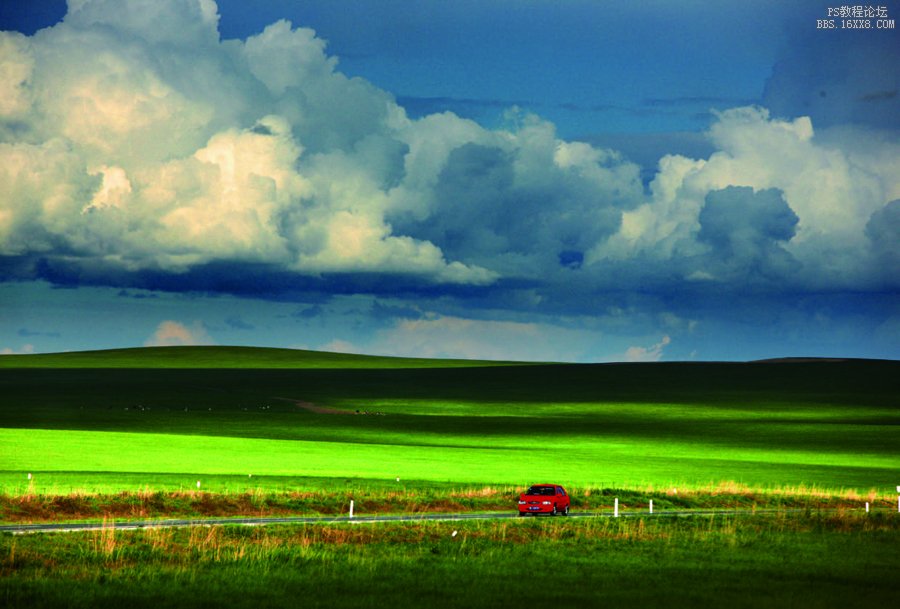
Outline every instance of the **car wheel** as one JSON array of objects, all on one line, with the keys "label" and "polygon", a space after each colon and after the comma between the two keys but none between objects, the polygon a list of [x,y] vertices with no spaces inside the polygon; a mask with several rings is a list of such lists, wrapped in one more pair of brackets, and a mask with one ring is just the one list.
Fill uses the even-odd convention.
[{"label": "car wheel", "polygon": [[556,504],[554,504],[551,512],[551,516],[555,516],[558,515],[557,507]]},{"label": "car wheel", "polygon": [[569,514],[569,505],[565,506],[562,512],[563,517],[564,516],[568,516]]}]

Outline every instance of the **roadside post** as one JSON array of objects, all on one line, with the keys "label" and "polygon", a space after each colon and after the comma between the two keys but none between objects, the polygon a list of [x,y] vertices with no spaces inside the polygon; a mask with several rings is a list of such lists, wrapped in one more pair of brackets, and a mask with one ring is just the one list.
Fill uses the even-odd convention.
[{"label": "roadside post", "polygon": [[349,518],[351,519],[353,518],[354,508],[354,500],[351,499],[350,504],[349,514]]},{"label": "roadside post", "polygon": [[649,501],[649,513],[652,514],[653,514],[653,501],[651,498]]},{"label": "roadside post", "polygon": [[614,517],[618,518],[619,516],[619,501],[617,497],[614,500]]}]

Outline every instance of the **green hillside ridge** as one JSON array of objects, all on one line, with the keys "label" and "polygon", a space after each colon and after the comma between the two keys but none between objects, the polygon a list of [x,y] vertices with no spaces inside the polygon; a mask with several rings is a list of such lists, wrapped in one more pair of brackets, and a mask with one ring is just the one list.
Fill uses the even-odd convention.
[{"label": "green hillside ridge", "polygon": [[498,366],[503,365],[526,365],[521,362],[513,362],[455,359],[435,359],[377,356],[291,349],[232,346],[171,346],[167,347],[146,347],[57,353],[3,355],[0,359],[0,368],[201,368],[224,369],[240,368],[293,369],[320,368],[324,369],[383,368],[444,368]]}]

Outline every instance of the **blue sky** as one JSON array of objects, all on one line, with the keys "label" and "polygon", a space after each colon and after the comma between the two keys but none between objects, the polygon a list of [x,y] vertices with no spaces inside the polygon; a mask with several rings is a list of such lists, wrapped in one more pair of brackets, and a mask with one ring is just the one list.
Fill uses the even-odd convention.
[{"label": "blue sky", "polygon": [[[580,0],[310,0],[127,0],[0,2],[0,319],[0,352],[21,353],[164,344],[240,344],[404,355],[582,361],[741,360],[785,356],[900,357],[900,41],[896,29],[849,29],[816,27],[834,5],[827,2],[611,2]],[[900,4],[875,4],[896,20]]]}]

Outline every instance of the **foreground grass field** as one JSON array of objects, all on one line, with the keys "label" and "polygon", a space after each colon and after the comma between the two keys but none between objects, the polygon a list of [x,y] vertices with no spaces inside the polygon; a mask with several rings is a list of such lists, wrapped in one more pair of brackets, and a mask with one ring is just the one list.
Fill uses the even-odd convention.
[{"label": "foreground grass field", "polygon": [[652,498],[659,513],[674,509],[788,507],[799,511],[774,515],[557,519],[414,524],[356,524],[253,528],[203,527],[0,537],[0,603],[6,607],[218,606],[405,607],[510,607],[563,601],[572,606],[844,607],[895,604],[900,526],[894,490],[900,479],[900,362],[824,361],[741,364],[531,365],[411,360],[234,348],[180,348],[0,358],[0,522],[34,522],[220,515],[343,514],[354,499],[358,514],[511,510],[519,489],[536,481],[567,484],[577,510],[606,511],[617,497],[625,514],[645,513]]},{"label": "foreground grass field", "polygon": [[743,518],[535,519],[482,523],[328,525],[255,528],[225,527],[94,532],[0,538],[0,597],[7,608],[73,607],[276,607],[295,603],[307,607],[512,607],[540,605],[638,607],[854,607],[895,605],[900,521],[897,515],[811,514]]}]

